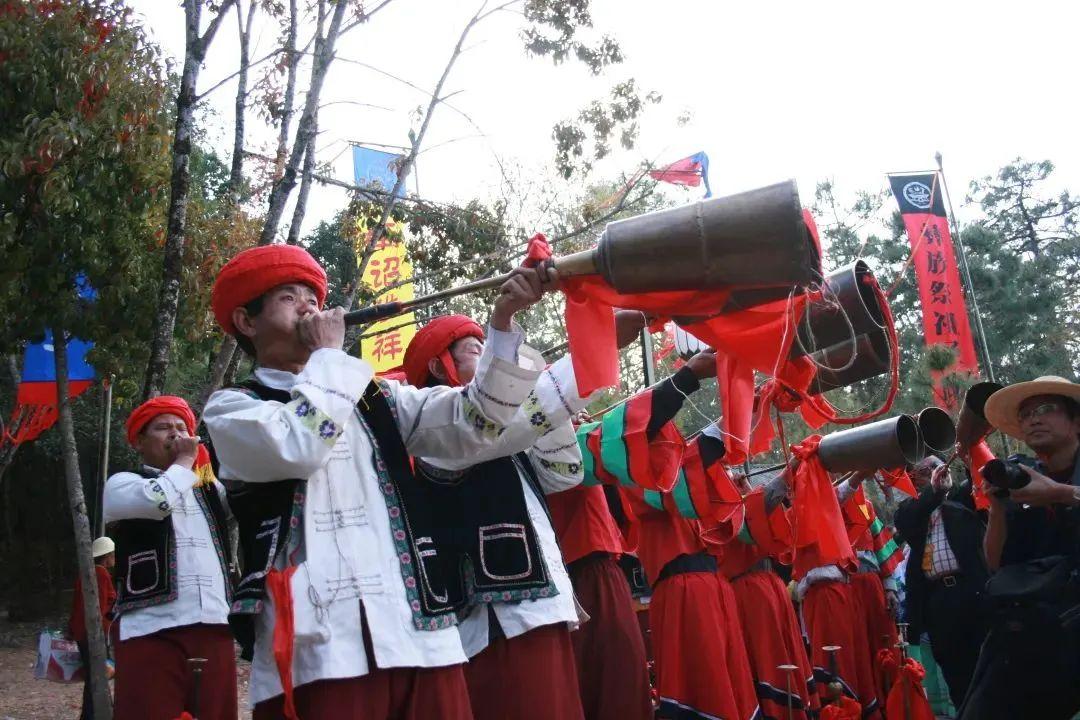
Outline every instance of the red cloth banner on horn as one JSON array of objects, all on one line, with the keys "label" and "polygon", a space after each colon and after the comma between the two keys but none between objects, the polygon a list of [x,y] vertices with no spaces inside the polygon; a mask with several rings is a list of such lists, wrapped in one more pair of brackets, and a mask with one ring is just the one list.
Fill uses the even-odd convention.
[{"label": "red cloth banner on horn", "polygon": [[[889,175],[891,186],[899,205],[912,249],[912,262],[915,267],[923,313],[924,336],[927,346],[942,344],[955,349],[957,360],[951,370],[976,373],[978,369],[969,318],[966,307],[952,240],[943,203],[941,183],[937,172],[919,174]],[[942,373],[934,373],[934,392],[936,405],[952,411],[958,407],[958,399],[953,391],[945,387],[941,381]]]}]

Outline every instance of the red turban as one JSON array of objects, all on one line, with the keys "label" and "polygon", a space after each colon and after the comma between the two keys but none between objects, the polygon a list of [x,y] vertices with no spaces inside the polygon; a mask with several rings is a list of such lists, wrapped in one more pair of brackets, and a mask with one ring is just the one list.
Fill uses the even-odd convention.
[{"label": "red turban", "polygon": [[180,397],[163,395],[151,399],[138,407],[130,414],[125,424],[128,443],[134,446],[138,435],[148,423],[158,416],[164,414],[172,414],[184,419],[190,435],[195,435],[196,417],[186,401]]},{"label": "red turban", "polygon": [[280,244],[255,247],[242,251],[225,264],[219,273],[212,290],[212,307],[217,322],[226,333],[235,334],[235,328],[232,321],[233,310],[259,297],[276,286],[292,282],[300,283],[313,288],[321,309],[327,293],[327,277],[325,271],[307,251],[297,246]]},{"label": "red turban", "polygon": [[423,387],[427,382],[430,374],[429,361],[435,358],[439,359],[451,384],[460,385],[449,349],[454,342],[465,337],[475,337],[483,341],[484,333],[480,325],[467,316],[461,315],[440,316],[427,323],[414,337],[406,350],[403,362],[403,367],[409,383],[417,387]]}]

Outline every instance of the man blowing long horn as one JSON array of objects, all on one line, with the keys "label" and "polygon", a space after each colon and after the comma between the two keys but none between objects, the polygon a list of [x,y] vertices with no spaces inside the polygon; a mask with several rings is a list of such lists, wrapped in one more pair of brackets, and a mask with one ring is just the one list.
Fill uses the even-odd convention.
[{"label": "man blowing long horn", "polygon": [[214,285],[213,306],[217,320],[257,362],[252,380],[217,392],[208,401],[204,416],[223,478],[231,482],[230,501],[239,523],[245,564],[232,614],[242,632],[247,618],[253,644],[251,691],[255,719],[472,718],[462,665],[466,659],[452,612],[426,568],[435,566],[442,550],[434,541],[440,519],[409,460],[410,454],[437,468],[467,457],[473,463],[506,455],[499,439],[531,421],[520,409],[541,375],[515,363],[518,338],[511,318],[557,285],[557,277],[519,268],[500,289],[487,330],[488,341],[475,359],[475,375],[462,387],[411,387],[375,378],[370,364],[343,352],[344,311],[322,309],[327,289],[325,272],[307,252],[295,246],[265,246],[244,251],[227,263]]}]

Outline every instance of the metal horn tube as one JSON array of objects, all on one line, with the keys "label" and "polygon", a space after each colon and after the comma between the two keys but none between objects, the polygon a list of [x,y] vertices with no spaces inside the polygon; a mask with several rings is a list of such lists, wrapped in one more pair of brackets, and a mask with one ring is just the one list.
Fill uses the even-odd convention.
[{"label": "metal horn tube", "polygon": [[818,453],[824,467],[828,472],[839,472],[873,470],[880,468],[899,467],[919,460],[919,433],[917,424],[910,416],[901,415],[833,433],[821,438]]},{"label": "metal horn tube", "polygon": [[943,410],[937,407],[932,406],[924,409],[914,416],[919,433],[920,456],[925,456],[933,452],[943,452],[951,449],[956,441],[956,429],[950,416]]},{"label": "metal horn tube", "polygon": [[957,418],[956,433],[957,442],[964,448],[969,448],[981,441],[993,428],[986,419],[984,412],[985,404],[990,396],[1002,388],[1001,384],[990,381],[985,381],[974,384],[967,390]]},{"label": "metal horn tube", "polygon": [[[819,394],[887,373],[890,367],[889,340],[884,332],[876,332],[858,336],[853,344],[850,339],[842,343],[816,351],[810,356],[817,366],[815,376],[808,390],[811,395]],[[854,361],[852,357],[853,349],[855,353]]]},{"label": "metal horn tube", "polygon": [[811,304],[808,311],[801,320],[792,350],[792,358],[851,341],[852,337],[883,332],[885,324],[885,312],[873,287],[873,271],[867,263],[860,259],[830,273],[823,282],[823,301]]},{"label": "metal horn tube", "polygon": [[811,282],[819,265],[816,248],[806,227],[795,181],[787,181],[729,196],[699,201],[682,207],[659,211],[611,223],[605,229],[598,246],[598,270],[618,291],[626,293],[687,289],[709,289],[723,287],[769,287],[801,285]]}]

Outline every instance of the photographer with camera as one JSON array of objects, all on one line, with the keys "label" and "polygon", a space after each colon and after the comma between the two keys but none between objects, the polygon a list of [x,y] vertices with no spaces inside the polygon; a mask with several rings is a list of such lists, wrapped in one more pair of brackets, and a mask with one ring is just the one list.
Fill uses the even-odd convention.
[{"label": "photographer with camera", "polygon": [[992,575],[986,587],[993,620],[961,712],[961,720],[1032,717],[1048,720],[1071,718],[1080,708],[1080,644],[1074,616],[1080,614],[1080,597],[1074,577],[1080,567],[1080,500],[1080,385],[1051,376],[1009,386],[993,394],[985,405],[986,418],[1003,432],[1026,443],[1037,458],[1015,455],[1005,462],[991,461],[981,470],[992,499],[983,549]]}]

